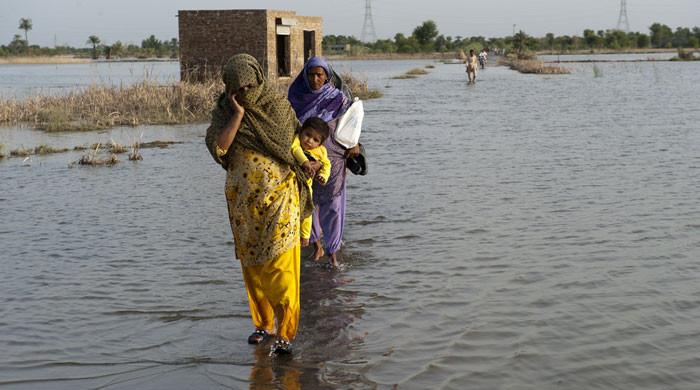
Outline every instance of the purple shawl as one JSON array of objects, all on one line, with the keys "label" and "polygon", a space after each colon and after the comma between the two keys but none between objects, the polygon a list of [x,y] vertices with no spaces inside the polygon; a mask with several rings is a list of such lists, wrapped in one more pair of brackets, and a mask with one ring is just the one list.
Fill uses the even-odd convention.
[{"label": "purple shawl", "polygon": [[[333,85],[333,80],[334,74],[326,61],[320,57],[314,56],[308,60],[303,69],[290,86],[288,93],[288,98],[301,124],[310,117],[318,117],[327,122],[331,121],[344,111],[344,102],[347,100],[341,90],[340,90]],[[307,72],[314,67],[322,67],[327,74],[328,80],[320,89],[315,91],[311,89],[309,82]]]}]

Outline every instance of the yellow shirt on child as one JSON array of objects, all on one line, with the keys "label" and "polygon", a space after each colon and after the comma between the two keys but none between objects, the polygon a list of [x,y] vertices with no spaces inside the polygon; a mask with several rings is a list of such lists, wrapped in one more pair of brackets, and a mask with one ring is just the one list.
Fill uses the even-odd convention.
[{"label": "yellow shirt on child", "polygon": [[[291,150],[296,162],[300,165],[309,160],[305,153],[306,152],[310,154],[315,160],[321,163],[321,167],[317,173],[317,176],[324,179],[323,183],[327,182],[329,178],[331,169],[331,163],[328,158],[325,146],[321,145],[315,148],[305,151],[302,147],[298,136],[295,136]],[[306,239],[310,238],[312,220],[311,216],[301,221],[301,238]],[[307,183],[311,193],[312,181],[313,179],[308,179]]]}]

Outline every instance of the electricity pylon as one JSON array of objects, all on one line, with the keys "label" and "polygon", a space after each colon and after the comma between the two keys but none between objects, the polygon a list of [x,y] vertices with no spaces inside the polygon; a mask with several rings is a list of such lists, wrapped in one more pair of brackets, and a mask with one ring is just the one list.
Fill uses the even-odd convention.
[{"label": "electricity pylon", "polygon": [[[620,5],[620,11],[618,20],[617,25],[617,30],[621,30],[627,32],[629,32],[630,28],[629,27],[629,22],[627,12],[627,1],[625,0],[621,0]],[[624,25],[624,29],[622,28]]]},{"label": "electricity pylon", "polygon": [[365,0],[365,13],[361,36],[361,42],[368,42],[369,37],[372,43],[377,40],[376,33],[373,21],[371,7],[371,0]]}]

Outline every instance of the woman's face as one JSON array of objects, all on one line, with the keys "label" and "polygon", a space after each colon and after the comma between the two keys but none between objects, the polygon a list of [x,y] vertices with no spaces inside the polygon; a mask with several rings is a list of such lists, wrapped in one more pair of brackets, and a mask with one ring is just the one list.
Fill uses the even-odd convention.
[{"label": "woman's face", "polygon": [[307,74],[310,86],[313,90],[317,90],[323,87],[323,86],[328,79],[328,77],[323,67],[311,67]]}]

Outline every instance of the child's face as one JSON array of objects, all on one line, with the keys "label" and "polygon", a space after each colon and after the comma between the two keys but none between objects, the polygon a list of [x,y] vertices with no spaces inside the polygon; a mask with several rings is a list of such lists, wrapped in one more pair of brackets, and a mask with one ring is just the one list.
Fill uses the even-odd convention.
[{"label": "child's face", "polygon": [[320,146],[323,141],[323,137],[321,136],[320,132],[315,129],[311,128],[302,128],[299,138],[302,149],[307,150],[313,149]]}]

